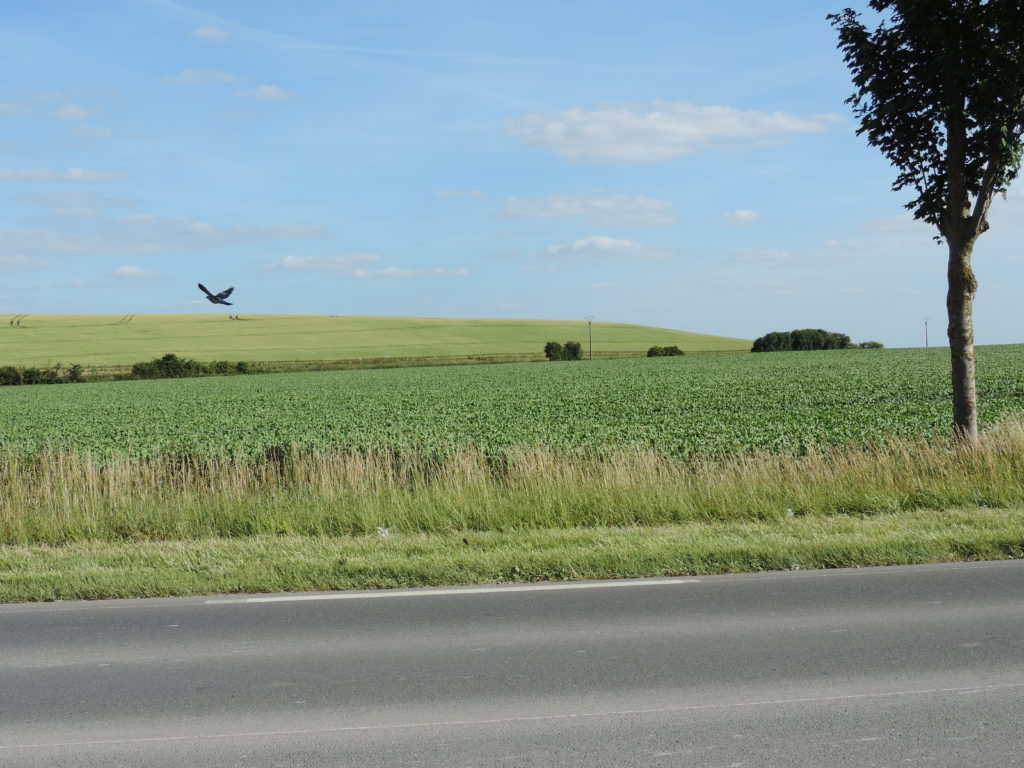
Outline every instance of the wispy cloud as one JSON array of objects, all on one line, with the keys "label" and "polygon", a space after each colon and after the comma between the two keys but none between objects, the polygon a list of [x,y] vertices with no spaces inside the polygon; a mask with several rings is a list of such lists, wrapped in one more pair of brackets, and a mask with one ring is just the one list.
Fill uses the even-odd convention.
[{"label": "wispy cloud", "polygon": [[233,82],[242,81],[242,77],[232,72],[217,70],[195,70],[187,69],[173,75],[166,75],[165,79],[170,82],[180,84],[204,84],[214,82]]},{"label": "wispy cloud", "polygon": [[823,131],[833,116],[801,116],[777,112],[745,111],[733,107],[692,105],[686,102],[655,101],[649,106],[622,106],[590,110],[577,108],[549,114],[533,113],[509,121],[505,127],[509,134],[520,137],[529,145],[548,148],[571,160],[641,163],[662,161],[686,155],[701,149],[728,146],[747,146],[787,134]]},{"label": "wispy cloud", "polygon": [[11,195],[10,200],[16,204],[50,208],[56,216],[91,217],[99,215],[102,209],[110,207],[134,207],[139,203],[131,198],[119,198],[109,197],[92,190],[72,189],[63,189],[40,194]]},{"label": "wispy cloud", "polygon": [[760,213],[755,211],[739,209],[724,215],[724,219],[729,223],[735,226],[746,226],[754,224],[760,221],[762,217]]},{"label": "wispy cloud", "polygon": [[598,189],[588,194],[553,194],[538,196],[506,198],[503,213],[508,216],[555,218],[582,217],[599,224],[615,225],[654,226],[675,223],[677,218],[672,210],[673,204],[669,201],[659,200],[639,195],[631,195]]},{"label": "wispy cloud", "polygon": [[483,192],[479,190],[439,190],[435,196],[440,199],[481,199],[485,196]]},{"label": "wispy cloud", "polygon": [[76,121],[88,119],[92,114],[88,109],[77,104],[69,103],[52,112],[51,116],[58,120],[67,121]]},{"label": "wispy cloud", "polygon": [[240,90],[239,95],[248,98],[263,101],[281,101],[291,98],[293,94],[286,90],[277,86],[262,84],[253,89]]},{"label": "wispy cloud", "polygon": [[0,254],[0,266],[7,268],[40,268],[48,266],[49,262],[41,257],[33,256],[27,256],[23,254]]},{"label": "wispy cloud", "polygon": [[583,261],[630,261],[665,258],[673,254],[669,249],[651,247],[632,240],[614,238],[604,235],[598,235],[577,240],[570,243],[552,245],[547,248],[544,255],[549,258]]},{"label": "wispy cloud", "polygon": [[226,39],[228,35],[227,31],[220,26],[212,24],[205,24],[193,29],[190,34],[195,38],[208,41],[220,41]]},{"label": "wispy cloud", "polygon": [[0,114],[20,114],[28,111],[32,108],[27,104],[23,102],[4,101],[0,101]]},{"label": "wispy cloud", "polygon": [[447,270],[437,267],[430,269],[413,269],[390,266],[382,268],[371,268],[363,265],[379,262],[379,254],[360,253],[330,257],[310,257],[288,256],[279,261],[266,266],[269,268],[279,268],[297,270],[317,270],[336,271],[357,279],[402,279],[422,277],[460,277],[469,275],[469,270],[462,268]]},{"label": "wispy cloud", "polygon": [[736,263],[776,267],[786,266],[792,264],[794,260],[793,255],[789,252],[777,249],[744,249],[734,253],[729,260]]},{"label": "wispy cloud", "polygon": [[116,268],[113,273],[117,276],[138,279],[144,279],[157,277],[158,273],[146,270],[137,266],[127,265],[123,265]]},{"label": "wispy cloud", "polygon": [[0,229],[0,251],[53,255],[139,255],[173,251],[201,250],[242,244],[316,238],[326,235],[321,227],[311,226],[218,227],[209,223],[183,217],[157,217],[150,214],[113,219],[99,218],[87,230],[77,227],[71,231],[44,229]]},{"label": "wispy cloud", "polygon": [[379,261],[379,255],[370,253],[358,253],[328,257],[312,257],[286,256],[279,261],[266,266],[269,268],[277,268],[305,270],[351,271],[360,264]]},{"label": "wispy cloud", "polygon": [[118,172],[103,171],[75,168],[71,168],[64,170],[59,170],[48,168],[39,168],[35,169],[0,169],[0,180],[27,181],[63,181],[86,182],[120,180],[125,176]]}]

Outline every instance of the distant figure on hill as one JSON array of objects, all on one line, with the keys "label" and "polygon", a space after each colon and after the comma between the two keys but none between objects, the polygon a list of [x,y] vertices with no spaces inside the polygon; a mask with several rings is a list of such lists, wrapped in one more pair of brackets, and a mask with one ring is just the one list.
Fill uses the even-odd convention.
[{"label": "distant figure on hill", "polygon": [[206,294],[207,300],[214,304],[218,304],[231,306],[233,304],[224,300],[230,296],[234,289],[234,287],[230,287],[222,292],[215,294],[211,293],[207,288],[200,283],[198,287]]}]

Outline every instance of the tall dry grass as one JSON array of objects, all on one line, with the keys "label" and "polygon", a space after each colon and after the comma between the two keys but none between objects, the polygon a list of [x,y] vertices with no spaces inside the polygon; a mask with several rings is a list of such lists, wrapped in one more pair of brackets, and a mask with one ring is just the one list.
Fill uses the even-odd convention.
[{"label": "tall dry grass", "polygon": [[1024,421],[1008,421],[986,432],[977,450],[964,450],[944,441],[895,440],[871,445],[823,448],[802,455],[763,453],[681,460],[646,451],[624,451],[607,455],[566,455],[542,448],[516,449],[495,457],[468,448],[446,456],[363,452],[312,453],[286,450],[255,461],[222,458],[118,459],[101,463],[86,455],[56,452],[30,457],[9,457],[0,464],[0,545],[62,544],[81,541],[184,540],[261,535],[332,535],[373,533],[379,528],[411,533],[500,532],[608,526],[653,526],[702,521],[768,521],[808,515],[857,514],[976,507],[1011,507],[1024,505]]}]

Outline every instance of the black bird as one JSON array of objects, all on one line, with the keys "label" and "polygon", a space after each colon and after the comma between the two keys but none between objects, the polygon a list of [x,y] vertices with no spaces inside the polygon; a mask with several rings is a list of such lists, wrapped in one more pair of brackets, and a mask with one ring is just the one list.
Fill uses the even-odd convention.
[{"label": "black bird", "polygon": [[217,294],[212,294],[207,288],[200,283],[198,286],[206,295],[207,300],[214,304],[233,305],[232,303],[224,300],[230,296],[235,287],[231,287]]}]

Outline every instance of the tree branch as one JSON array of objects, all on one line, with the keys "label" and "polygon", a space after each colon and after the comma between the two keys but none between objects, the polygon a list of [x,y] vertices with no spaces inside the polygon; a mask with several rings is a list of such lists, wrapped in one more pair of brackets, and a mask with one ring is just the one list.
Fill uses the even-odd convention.
[{"label": "tree branch", "polygon": [[990,155],[987,164],[978,195],[976,199],[970,222],[972,232],[977,236],[988,229],[987,216],[995,191],[995,186],[1000,167],[1000,163],[994,155]]}]

